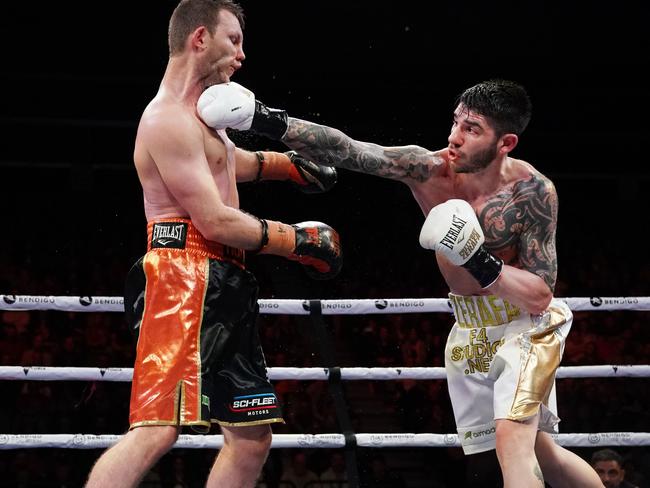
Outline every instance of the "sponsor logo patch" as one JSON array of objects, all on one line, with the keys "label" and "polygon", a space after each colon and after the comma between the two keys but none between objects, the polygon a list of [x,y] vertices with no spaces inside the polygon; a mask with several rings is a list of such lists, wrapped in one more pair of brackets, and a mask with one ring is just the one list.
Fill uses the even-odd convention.
[{"label": "sponsor logo patch", "polygon": [[264,415],[270,413],[270,410],[277,408],[277,399],[273,393],[264,393],[260,394],[257,394],[234,397],[229,406],[230,411],[238,413],[244,413],[248,416]]},{"label": "sponsor logo patch", "polygon": [[174,248],[181,249],[185,248],[188,224],[180,222],[164,222],[160,223],[155,223],[153,227],[151,248]]}]

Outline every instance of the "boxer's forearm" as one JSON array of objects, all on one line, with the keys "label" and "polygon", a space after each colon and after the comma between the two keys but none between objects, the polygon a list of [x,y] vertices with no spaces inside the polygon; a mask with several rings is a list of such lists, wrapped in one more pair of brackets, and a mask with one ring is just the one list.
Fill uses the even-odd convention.
[{"label": "boxer's forearm", "polygon": [[294,118],[289,116],[287,131],[281,140],[285,144],[318,164],[334,166],[377,176],[399,180],[410,179],[423,182],[436,174],[443,162],[430,151],[415,145],[396,147],[387,147],[372,143],[355,140],[338,129]]},{"label": "boxer's forearm", "polygon": [[507,265],[504,265],[499,278],[491,285],[486,289],[491,293],[512,303],[532,314],[538,314],[544,312],[550,303],[553,297],[553,293],[543,279],[533,273]]}]

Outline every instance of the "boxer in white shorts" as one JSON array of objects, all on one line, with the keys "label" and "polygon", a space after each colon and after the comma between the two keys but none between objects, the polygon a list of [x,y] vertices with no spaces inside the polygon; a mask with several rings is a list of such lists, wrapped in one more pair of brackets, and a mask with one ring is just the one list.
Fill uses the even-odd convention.
[{"label": "boxer in white shorts", "polygon": [[459,437],[465,454],[479,453],[496,447],[496,419],[507,419],[515,421],[525,421],[540,413],[538,429],[554,434],[558,422],[554,384],[555,374],[563,353],[565,340],[572,324],[572,313],[563,301],[553,300],[547,311],[539,315],[532,315],[496,296],[465,296],[448,294],[456,321],[448,337],[445,353],[445,363],[449,393],[451,398]]},{"label": "boxer in white shorts", "polygon": [[[558,487],[603,487],[598,476],[585,460],[556,444],[546,431],[556,420],[551,386],[570,324],[570,312],[560,303],[552,300],[558,270],[555,243],[558,201],[553,182],[527,162],[510,156],[530,119],[532,107],[524,87],[509,80],[488,80],[470,87],[458,96],[447,147],[434,152],[416,145],[386,146],[355,140],[336,129],[287,116],[286,111],[266,107],[252,92],[232,82],[215,85],[207,89],[198,101],[199,114],[212,128],[246,130],[280,141],[316,164],[334,166],[405,182],[426,217],[420,236],[420,245],[435,252],[438,268],[453,295],[480,297],[496,306],[512,311],[518,307],[520,316],[501,316],[499,325],[476,322],[472,328],[454,327],[449,338],[448,364],[450,391],[462,438],[471,432],[472,442],[463,442],[467,453],[495,448],[506,488],[543,488],[545,483]],[[491,348],[477,361],[464,359],[453,361],[454,347],[477,346],[480,339]],[[385,99],[425,105],[414,93],[388,92],[376,103],[379,114]],[[398,221],[376,231],[377,242],[403,230]],[[469,307],[457,309],[457,318],[473,320]],[[477,301],[474,316],[489,322],[489,317]],[[345,91],[345,80],[338,87]]]}]

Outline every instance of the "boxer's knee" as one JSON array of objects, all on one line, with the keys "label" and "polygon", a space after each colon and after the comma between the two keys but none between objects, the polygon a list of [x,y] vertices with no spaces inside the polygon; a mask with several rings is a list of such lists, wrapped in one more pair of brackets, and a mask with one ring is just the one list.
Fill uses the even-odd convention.
[{"label": "boxer's knee", "polygon": [[537,422],[531,420],[522,422],[505,419],[498,419],[496,422],[496,449],[499,459],[505,461],[512,461],[516,462],[517,458],[534,456],[535,439],[537,431]]},{"label": "boxer's knee", "polygon": [[141,426],[135,428],[127,434],[133,438],[136,443],[140,445],[145,449],[162,454],[170,450],[178,438],[180,430],[178,426],[171,426],[158,425],[154,426]]},{"label": "boxer's knee", "polygon": [[271,428],[267,425],[256,425],[258,426],[234,427],[222,427],[225,444],[239,453],[244,453],[252,459],[265,459],[271,446],[272,438],[272,433]]}]

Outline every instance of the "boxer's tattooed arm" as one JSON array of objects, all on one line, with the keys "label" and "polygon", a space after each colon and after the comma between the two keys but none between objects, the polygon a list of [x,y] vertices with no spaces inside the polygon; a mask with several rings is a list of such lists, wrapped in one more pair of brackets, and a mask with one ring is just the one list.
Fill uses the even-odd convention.
[{"label": "boxer's tattooed arm", "polygon": [[413,180],[421,182],[439,174],[442,170],[443,159],[435,153],[418,146],[385,147],[352,139],[337,129],[289,117],[288,130],[282,140],[288,146],[318,164],[328,165],[397,180]]},{"label": "boxer's tattooed arm", "polygon": [[[558,201],[556,191],[551,181],[538,174],[533,174],[529,179],[518,182],[513,186],[494,195],[480,212],[479,218],[485,233],[486,247],[498,254],[502,254],[507,263],[511,263],[538,275],[546,282],[550,289],[554,290],[557,274],[557,259],[555,241],[557,223]],[[509,261],[506,256],[515,256]]]}]

